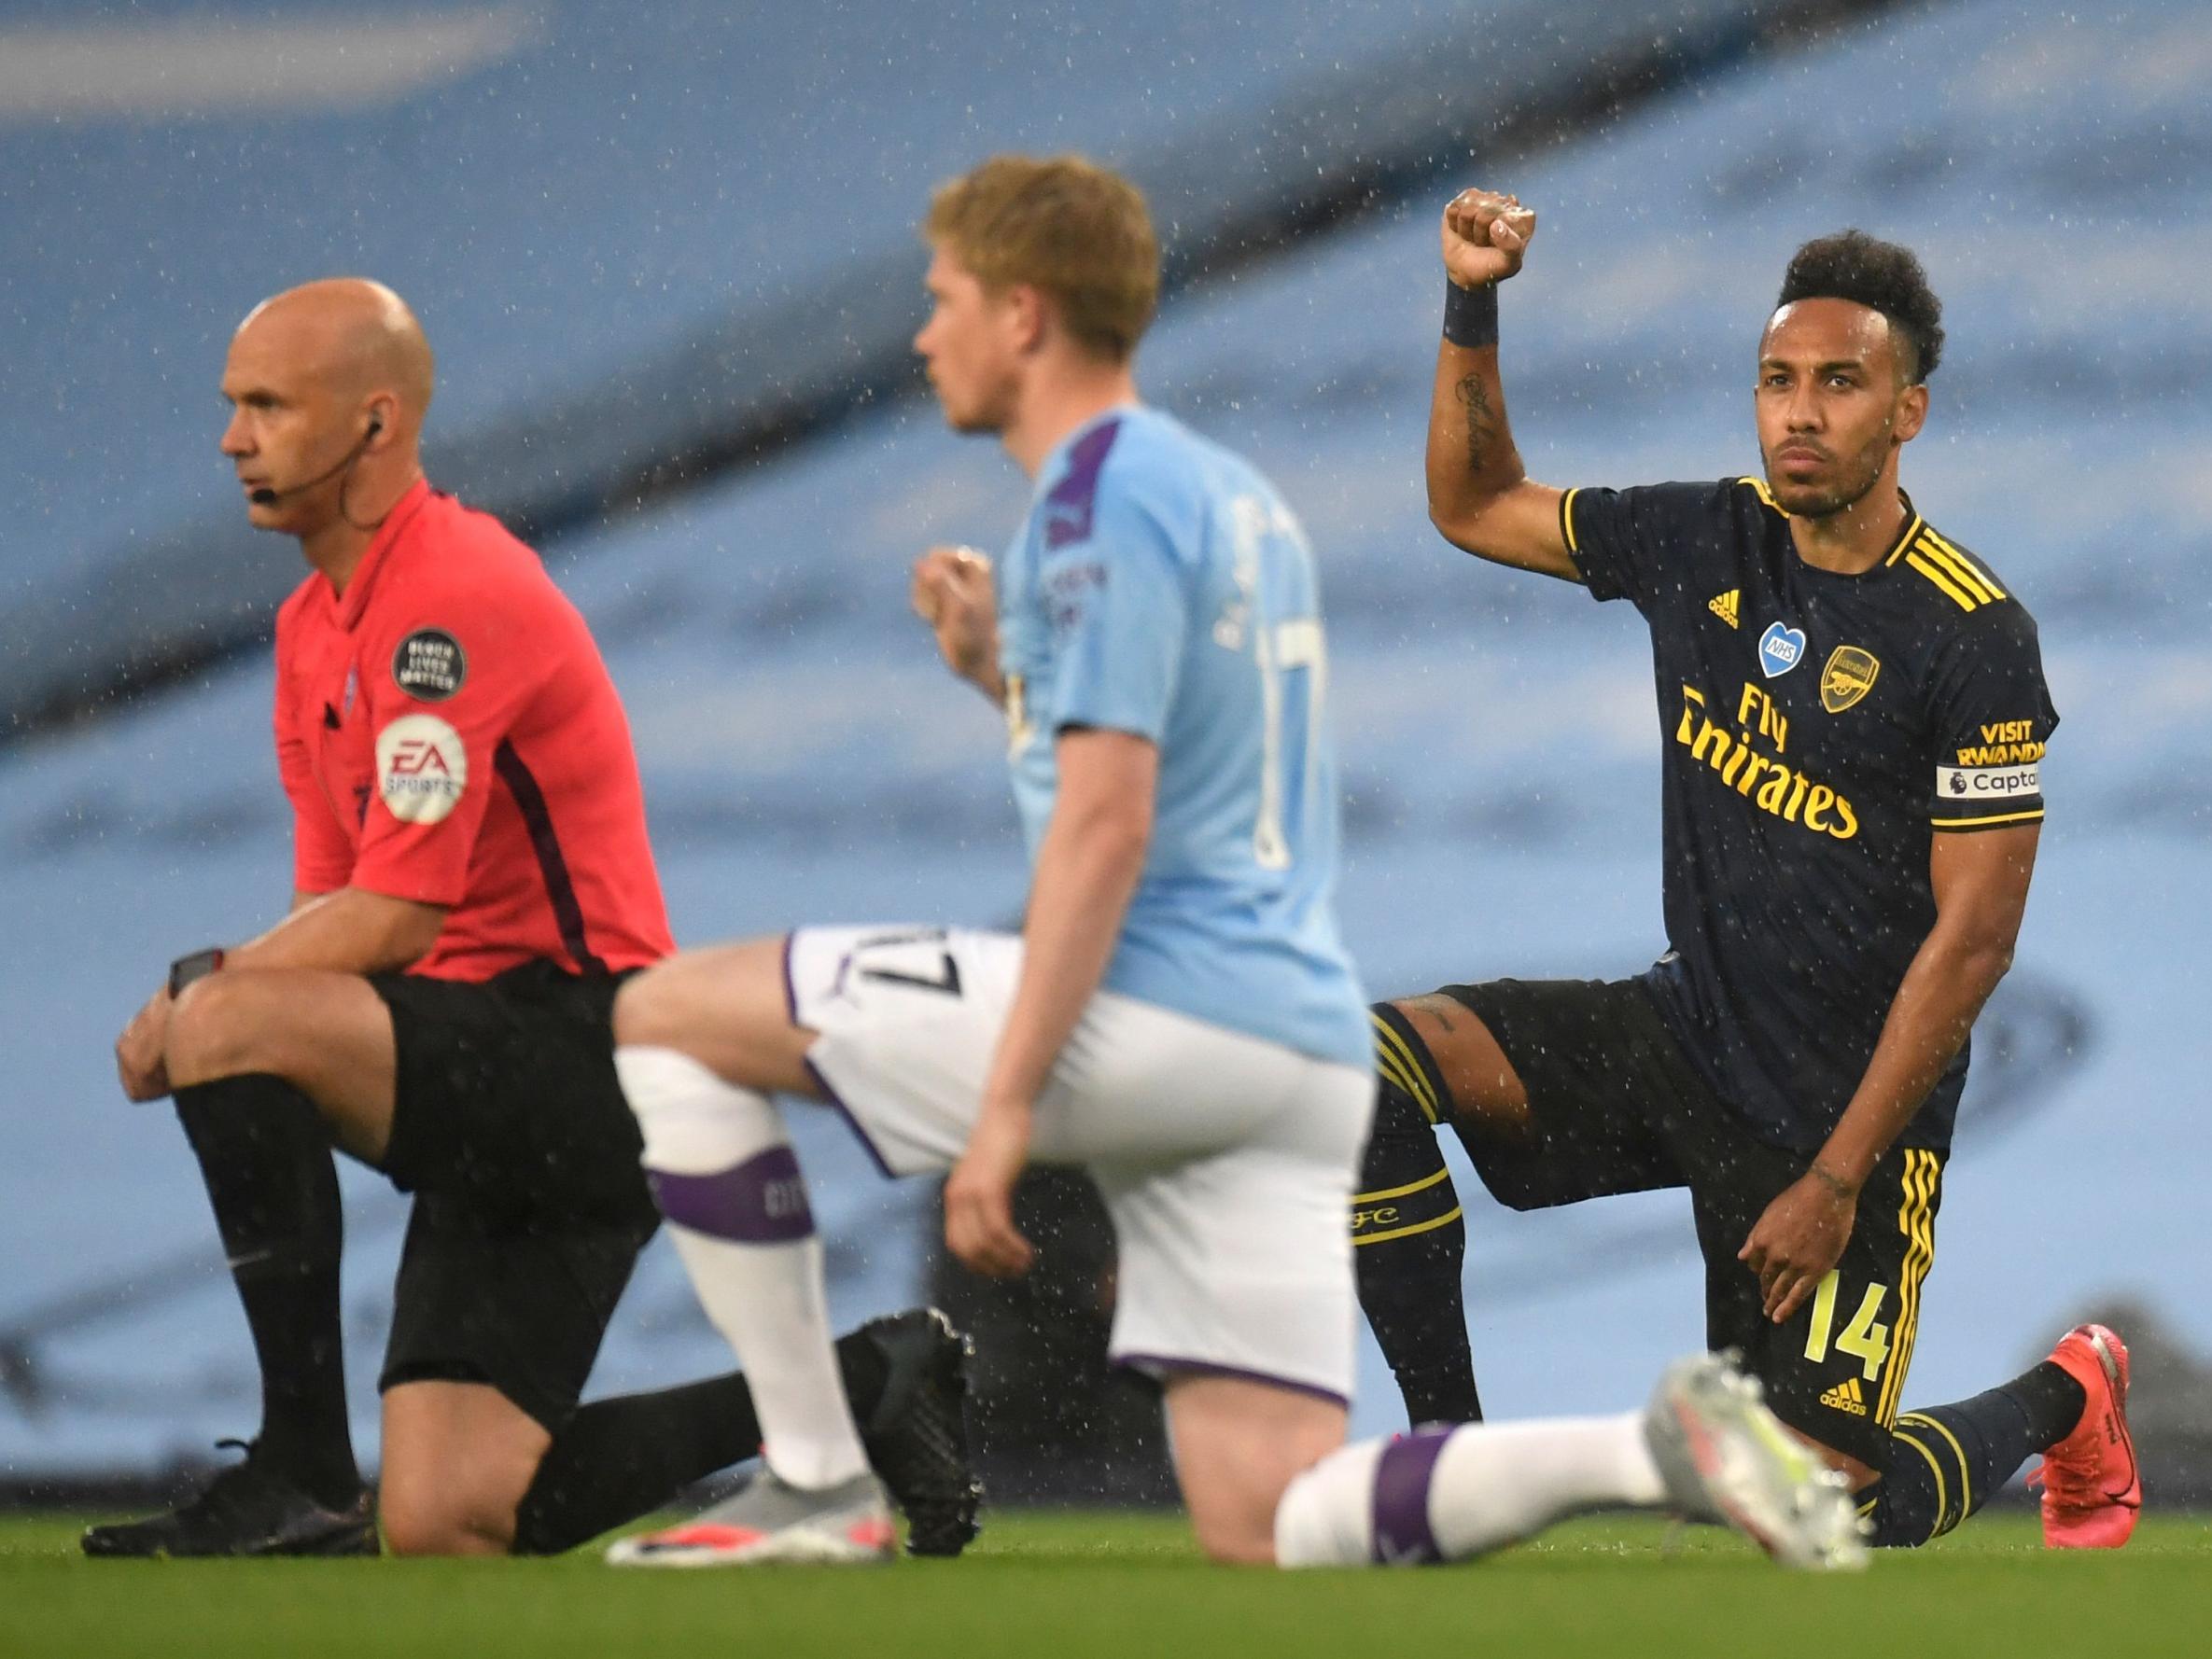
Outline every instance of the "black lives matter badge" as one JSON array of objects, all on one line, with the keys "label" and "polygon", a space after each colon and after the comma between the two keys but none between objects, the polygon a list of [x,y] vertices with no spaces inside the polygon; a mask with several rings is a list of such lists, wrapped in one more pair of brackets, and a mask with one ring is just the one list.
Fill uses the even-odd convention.
[{"label": "black lives matter badge", "polygon": [[467,658],[458,641],[448,632],[436,628],[421,628],[411,633],[399,643],[391,662],[392,677],[400,690],[414,700],[429,703],[441,703],[458,693],[466,680]]}]

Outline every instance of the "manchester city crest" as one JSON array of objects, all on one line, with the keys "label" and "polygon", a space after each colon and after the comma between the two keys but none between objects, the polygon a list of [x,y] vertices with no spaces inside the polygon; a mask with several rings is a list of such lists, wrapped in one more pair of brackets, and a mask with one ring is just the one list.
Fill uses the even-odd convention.
[{"label": "manchester city crest", "polygon": [[1871,653],[1858,647],[1846,645],[1837,647],[1825,664],[1820,684],[1822,706],[1832,715],[1841,713],[1864,698],[1874,684],[1880,671],[1880,662]]}]

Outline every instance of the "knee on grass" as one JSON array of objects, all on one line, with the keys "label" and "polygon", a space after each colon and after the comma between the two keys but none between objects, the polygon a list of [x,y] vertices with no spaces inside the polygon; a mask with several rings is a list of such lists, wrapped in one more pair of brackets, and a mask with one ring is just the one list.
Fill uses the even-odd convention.
[{"label": "knee on grass", "polygon": [[379,1519],[386,1548],[395,1555],[431,1557],[508,1554],[515,1528],[514,1509],[464,1491],[386,1492],[380,1496]]},{"label": "knee on grass", "polygon": [[1193,1513],[1194,1531],[1201,1552],[1212,1562],[1228,1565],[1264,1566],[1272,1564],[1276,1558],[1273,1527],[1268,1517],[1257,1514]]}]

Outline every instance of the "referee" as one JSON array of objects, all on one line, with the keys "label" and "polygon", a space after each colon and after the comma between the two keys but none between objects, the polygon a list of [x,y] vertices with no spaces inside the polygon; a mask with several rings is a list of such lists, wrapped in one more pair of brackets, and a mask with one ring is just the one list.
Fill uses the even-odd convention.
[{"label": "referee", "polygon": [[[753,1454],[761,1436],[741,1376],[578,1408],[604,1329],[658,1216],[639,1168],[640,1141],[612,1071],[610,1006],[623,980],[672,951],[625,716],[584,621],[521,541],[425,482],[417,443],[434,383],[431,351],[406,304],[374,282],[332,279],[285,292],[254,310],[233,338],[221,388],[233,411],[223,439],[254,526],[296,537],[311,569],[277,617],[275,736],[296,831],[291,913],[251,943],[183,956],[116,1044],[124,1092],[137,1102],[170,1094],[202,1171],[260,1364],[264,1420],[245,1458],[175,1513],[87,1532],[91,1555],[376,1553],[378,1526],[398,1554],[537,1553],[565,1548],[666,1501],[681,1485]],[[974,1492],[959,1441],[963,1345],[939,1316],[917,1312],[846,1337],[839,1357],[881,1472],[907,1508],[916,1549],[953,1554],[973,1531]],[[363,1485],[350,1447],[339,1317],[340,1207],[332,1144],[413,1193],[384,1371],[382,1504]]]},{"label": "referee", "polygon": [[2012,959],[2043,817],[2038,764],[2055,724],[2033,621],[2004,579],[1918,511],[1897,482],[1902,448],[1923,429],[1942,338],[1939,303],[1911,252],[1851,230],[1798,250],[1758,342],[1754,403],[1763,475],[1623,490],[1552,488],[1528,481],[1510,434],[1499,372],[1497,285],[1521,269],[1535,219],[1514,197],[1470,189],[1447,207],[1441,235],[1449,285],[1426,453],[1430,514],[1447,538],[1471,553],[1633,603],[1650,629],[1660,719],[1667,952],[1646,974],[1616,983],[1491,981],[1376,1007],[1382,1101],[1354,1220],[1365,1306],[1416,1417],[1478,1414],[1458,1290],[1459,1207],[1427,1125],[1449,1122],[1495,1197],[1523,1210],[1641,1189],[1687,1188],[1705,1266],[1708,1345],[1741,1349],[1777,1414],[1853,1479],[1880,1543],[1916,1545],[1955,1527],[2034,1453],[2043,1452],[2045,1539],[2057,1547],[2124,1542],[2141,1502],[2125,1421],[2126,1349],[2102,1326],[2079,1327],[2023,1377],[1959,1404],[1899,1415],[1972,1023]]}]

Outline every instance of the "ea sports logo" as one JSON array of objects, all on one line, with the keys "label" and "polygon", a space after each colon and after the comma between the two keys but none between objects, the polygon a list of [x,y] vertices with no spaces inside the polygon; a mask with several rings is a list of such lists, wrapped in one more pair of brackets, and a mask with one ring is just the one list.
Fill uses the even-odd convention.
[{"label": "ea sports logo", "polygon": [[451,771],[435,741],[427,738],[404,740],[396,746],[391,770],[395,777],[450,776]]},{"label": "ea sports logo", "polygon": [[449,816],[466,790],[468,766],[465,747],[455,729],[440,718],[426,714],[410,714],[394,720],[380,732],[375,744],[379,797],[394,817],[412,824],[435,824]]}]

